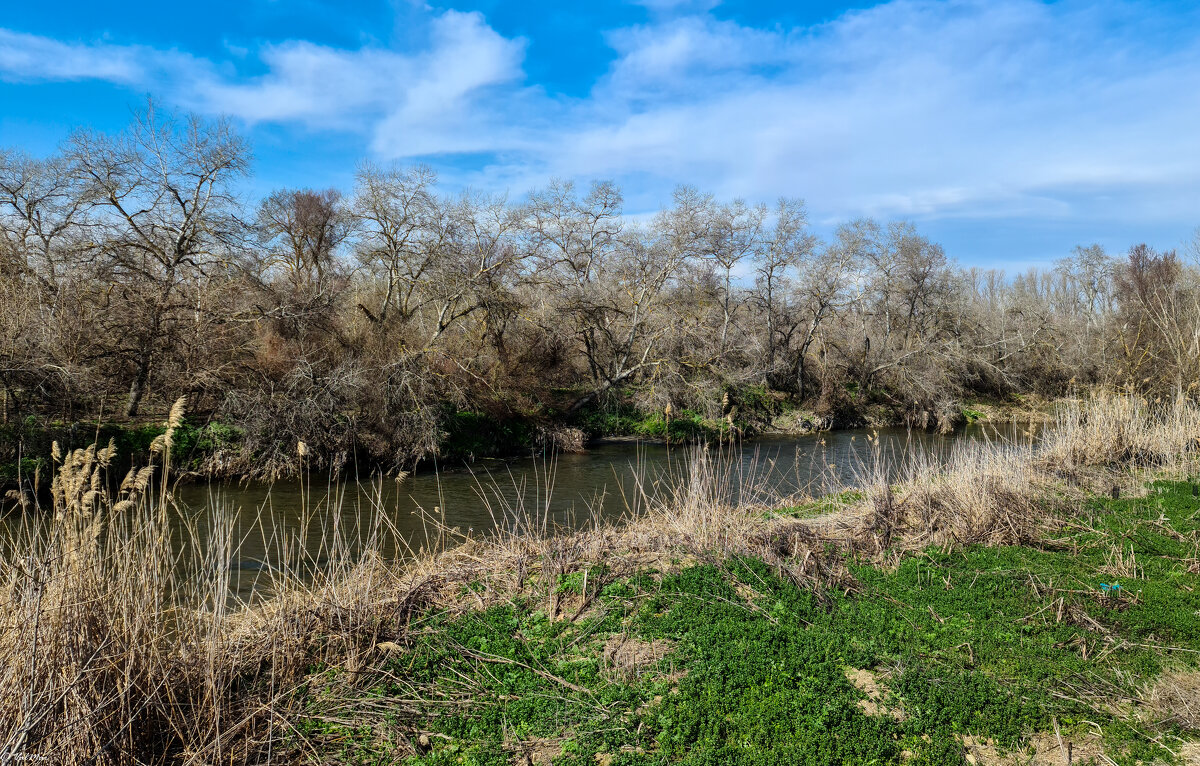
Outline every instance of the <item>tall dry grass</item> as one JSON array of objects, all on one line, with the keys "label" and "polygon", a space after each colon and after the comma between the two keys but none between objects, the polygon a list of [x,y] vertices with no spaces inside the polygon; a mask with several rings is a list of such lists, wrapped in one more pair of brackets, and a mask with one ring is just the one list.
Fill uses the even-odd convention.
[{"label": "tall dry grass", "polygon": [[1131,467],[1172,468],[1193,462],[1200,447],[1200,409],[1194,401],[1181,393],[1174,398],[1150,400],[1135,394],[1100,391],[1088,399],[1060,409],[1056,422],[1043,441],[1039,456],[1043,466],[1060,470],[1073,470],[1107,466],[1122,469]]},{"label": "tall dry grass", "polygon": [[51,763],[246,763],[272,759],[291,731],[288,698],[314,663],[329,655],[342,666],[385,639],[382,631],[413,609],[420,594],[410,590],[404,599],[384,600],[395,572],[378,559],[390,532],[378,512],[368,527],[344,530],[332,525],[313,547],[307,529],[281,531],[260,518],[260,546],[273,551],[259,587],[272,595],[266,604],[251,608],[232,598],[233,564],[245,539],[234,532],[233,512],[206,514],[203,523],[173,504],[167,473],[173,432],[182,420],[182,404],[173,409],[166,436],[155,443],[155,463],[130,473],[115,488],[109,475],[115,450],[93,446],[61,455],[56,446],[52,505],[9,524],[0,546],[0,570],[5,573],[0,609],[0,762],[31,759]]},{"label": "tall dry grass", "polygon": [[[93,447],[55,456],[52,507],[8,526],[0,547],[0,761],[36,755],[57,763],[182,764],[290,762],[314,754],[297,723],[322,711],[298,707],[296,690],[321,667],[338,670],[343,683],[354,685],[394,643],[404,641],[412,618],[430,609],[469,610],[516,598],[543,598],[553,619],[577,619],[608,581],[645,567],[741,556],[759,557],[816,592],[854,587],[839,549],[885,558],[905,548],[933,545],[1032,542],[1053,527],[1065,472],[1110,471],[1129,462],[1183,471],[1196,464],[1200,409],[1185,398],[1158,404],[1103,394],[1068,408],[1041,442],[962,444],[945,459],[915,452],[900,464],[879,454],[864,460],[859,477],[863,499],[831,518],[801,519],[779,516],[767,466],[747,466],[716,450],[695,449],[672,481],[639,475],[628,518],[618,525],[594,520],[575,531],[555,529],[549,520],[549,484],[528,502],[501,492],[480,492],[494,516],[495,531],[482,536],[448,529],[439,513],[430,513],[431,534],[423,549],[399,562],[383,553],[403,546],[379,502],[358,525],[340,527],[342,514],[317,506],[308,509],[300,529],[278,530],[263,516],[256,532],[268,556],[257,590],[270,596],[250,605],[231,598],[235,562],[246,539],[220,501],[203,522],[174,506],[168,479],[172,431],[183,415],[177,407],[152,465],[130,474],[116,487],[109,479],[113,449]],[[328,716],[379,716],[348,690],[327,700]],[[566,573],[601,572],[584,578],[581,594],[564,595],[557,585]]]},{"label": "tall dry grass", "polygon": [[978,443],[957,443],[946,460],[919,450],[903,461],[897,474],[889,475],[880,470],[879,461],[859,478],[867,500],[857,510],[839,521],[837,528],[855,547],[873,554],[927,547],[978,544],[1018,544],[1037,539],[1051,518],[1035,458],[1038,448],[1031,442],[993,441]]}]

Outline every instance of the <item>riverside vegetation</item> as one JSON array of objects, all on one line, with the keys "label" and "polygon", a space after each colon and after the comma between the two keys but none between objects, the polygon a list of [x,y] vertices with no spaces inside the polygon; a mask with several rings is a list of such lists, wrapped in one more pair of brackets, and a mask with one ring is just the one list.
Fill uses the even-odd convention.
[{"label": "riverside vegetation", "polygon": [[590,436],[636,434],[686,441],[768,430],[893,423],[947,429],[980,411],[978,400],[1019,405],[1100,384],[1155,396],[1194,391],[1200,376],[1200,274],[1187,256],[1136,245],[1120,257],[1095,246],[1080,247],[1053,267],[1015,275],[962,267],[908,222],[849,221],[823,242],[809,231],[804,204],[791,198],[768,206],[680,187],[653,217],[624,217],[620,189],[601,181],[584,190],[557,181],[517,199],[441,191],[430,169],[362,165],[348,190],[282,189],[251,203],[237,193],[251,166],[250,149],[228,124],[162,114],[150,107],[118,136],[79,130],[53,156],[39,159],[0,149],[0,483],[8,488],[50,476],[50,443],[69,450],[114,437],[122,466],[158,435],[170,402],[187,395],[190,417],[176,432],[176,468],[210,475],[275,477],[299,473],[298,441],[308,445],[307,468],[400,471],[422,464],[542,449],[577,449]]},{"label": "riverside vegetation", "polygon": [[169,517],[177,513],[166,481],[183,418],[182,400],[153,446],[154,462],[110,486],[111,446],[54,453],[53,515],[10,527],[1,547],[6,584],[0,595],[0,753],[61,763],[736,764],[1187,763],[1200,740],[1200,407],[1183,396],[1157,400],[1107,393],[1064,408],[1040,442],[979,444],[957,450],[945,464],[912,456],[899,480],[865,462],[858,486],[828,498],[767,499],[733,486],[716,450],[698,449],[673,497],[653,499],[625,523],[560,533],[527,516],[481,539],[438,528],[404,562],[380,555],[389,528],[383,513],[354,530],[326,528],[316,551],[302,543],[310,529],[280,534],[255,603],[232,603],[228,586],[239,539],[220,524],[173,539]]}]

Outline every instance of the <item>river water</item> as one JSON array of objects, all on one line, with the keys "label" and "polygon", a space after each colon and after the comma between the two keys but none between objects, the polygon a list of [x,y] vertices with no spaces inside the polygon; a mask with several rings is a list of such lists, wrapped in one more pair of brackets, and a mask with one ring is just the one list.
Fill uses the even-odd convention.
[{"label": "river water", "polygon": [[[469,467],[423,473],[398,480],[391,477],[336,481],[314,475],[305,479],[260,483],[216,483],[183,485],[174,492],[177,502],[193,520],[187,535],[210,536],[218,518],[232,540],[233,557],[232,588],[243,597],[254,591],[270,561],[278,561],[284,545],[295,555],[302,546],[315,567],[341,546],[353,551],[374,535],[385,555],[398,556],[466,535],[481,536],[501,527],[511,530],[576,528],[600,520],[613,521],[637,512],[649,502],[667,497],[686,477],[694,447],[674,447],[652,442],[611,442],[592,446],[587,452],[504,461],[480,461]],[[892,474],[903,460],[917,456],[937,460],[980,441],[1021,442],[1034,438],[1035,426],[1008,424],[974,424],[947,436],[902,429],[846,430],[801,436],[767,437],[732,445],[710,447],[710,457],[730,497],[762,501],[799,495],[818,496],[860,484],[877,469]]]}]

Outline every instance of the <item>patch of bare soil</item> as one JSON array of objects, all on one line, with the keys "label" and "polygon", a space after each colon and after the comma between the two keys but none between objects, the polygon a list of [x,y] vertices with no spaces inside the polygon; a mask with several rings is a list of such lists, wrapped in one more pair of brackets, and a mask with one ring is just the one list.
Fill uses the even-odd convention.
[{"label": "patch of bare soil", "polygon": [[554,758],[562,754],[562,739],[535,739],[522,743],[522,749],[513,755],[512,762],[513,766],[550,766]]},{"label": "patch of bare soil", "polygon": [[675,644],[667,639],[657,639],[648,641],[632,637],[625,634],[611,636],[605,644],[602,657],[603,665],[607,674],[612,677],[625,680],[639,676],[647,669],[657,664]]},{"label": "patch of bare soil", "polygon": [[1200,671],[1181,671],[1177,670],[1164,672],[1150,688],[1146,696],[1147,702],[1161,722],[1177,724],[1182,728],[1192,731],[1200,731]]},{"label": "patch of bare soil", "polygon": [[968,763],[990,766],[1083,766],[1090,764],[1107,764],[1101,740],[1098,734],[1092,733],[1082,736],[1069,736],[1048,732],[1031,734],[1027,739],[1025,747],[1009,751],[999,749],[991,740],[967,736],[962,739]]},{"label": "patch of bare soil", "polygon": [[845,668],[845,675],[852,684],[866,695],[866,699],[858,701],[858,706],[869,716],[886,715],[899,720],[904,720],[904,714],[901,708],[888,706],[884,701],[889,691],[886,686],[880,683],[879,678],[874,672],[865,669]]}]

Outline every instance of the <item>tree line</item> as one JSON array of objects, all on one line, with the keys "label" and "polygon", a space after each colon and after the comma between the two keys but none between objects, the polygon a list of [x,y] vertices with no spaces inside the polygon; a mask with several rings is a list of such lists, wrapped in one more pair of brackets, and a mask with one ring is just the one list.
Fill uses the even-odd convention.
[{"label": "tree line", "polygon": [[854,219],[823,241],[811,232],[803,201],[783,198],[770,207],[679,186],[667,207],[648,220],[627,218],[616,185],[554,182],[519,199],[470,192],[446,193],[430,168],[362,164],[351,190],[280,189],[257,203],[241,199],[238,188],[252,165],[249,145],[227,122],[167,116],[148,109],[122,134],[77,130],[53,157],[39,159],[0,149],[0,393],[5,424],[23,419],[142,418],[186,394],[193,410],[236,428],[259,466],[287,467],[302,440],[329,466],[358,457],[395,469],[439,453],[450,418],[461,412],[537,424],[548,435],[588,413],[630,407],[645,412],[693,412],[719,419],[745,391],[810,409],[824,425],[857,423],[872,406],[903,422],[926,427],[954,422],[965,397],[1064,392],[1072,385],[1109,384],[1157,395],[1195,391],[1200,375],[1200,274],[1188,257],[1138,244],[1118,257],[1097,246],[1079,247],[1052,267],[1019,274],[960,267],[911,223]]}]

